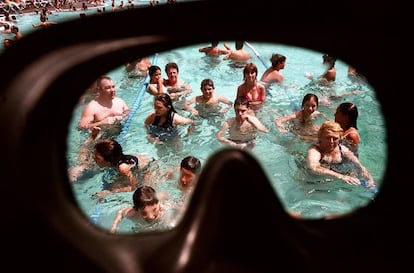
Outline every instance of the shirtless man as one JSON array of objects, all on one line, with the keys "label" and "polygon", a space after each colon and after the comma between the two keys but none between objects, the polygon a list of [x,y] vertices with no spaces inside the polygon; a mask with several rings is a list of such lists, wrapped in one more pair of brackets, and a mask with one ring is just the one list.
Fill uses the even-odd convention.
[{"label": "shirtless man", "polygon": [[40,17],[40,21],[42,21],[38,24],[32,24],[33,28],[38,28],[42,27],[46,28],[56,24],[58,23],[53,21],[48,21],[48,19],[45,15],[41,15]]},{"label": "shirtless man", "polygon": [[[185,110],[190,111],[193,115],[197,116],[201,114],[203,116],[206,114],[211,114],[218,113],[223,115],[232,107],[233,103],[229,100],[223,96],[215,94],[215,90],[214,83],[211,79],[202,79],[200,90],[201,88],[202,95],[196,96],[189,100],[185,104]],[[227,105],[227,107],[223,108],[219,105],[222,103]],[[194,108],[190,105],[195,104]]]},{"label": "shirtless man", "polygon": [[272,66],[267,69],[263,74],[260,80],[262,82],[266,85],[268,85],[275,82],[280,84],[284,81],[284,76],[279,71],[285,68],[286,57],[284,55],[280,54],[273,54],[270,59]]},{"label": "shirtless man", "polygon": [[231,50],[226,44],[224,44],[225,48],[226,49],[219,48],[218,45],[218,41],[213,41],[210,46],[203,47],[199,48],[199,52],[205,53],[206,56],[209,56],[216,57],[220,55],[228,54]]},{"label": "shirtless man", "polygon": [[177,64],[173,62],[171,62],[166,64],[165,69],[168,79],[164,79],[163,83],[168,93],[173,101],[176,101],[181,97],[192,92],[192,89],[189,84],[179,79],[179,69]]},{"label": "shirtless man", "polygon": [[97,89],[98,93],[97,97],[88,103],[83,110],[78,125],[78,129],[83,130],[88,130],[97,127],[116,134],[114,130],[118,129],[118,134],[119,132],[120,126],[113,126],[117,124],[120,125],[120,122],[129,114],[129,108],[124,100],[116,96],[115,85],[112,79],[108,76],[101,76],[97,81]]},{"label": "shirtless man", "polygon": [[[257,136],[258,131],[266,133],[269,131],[260,121],[255,115],[253,110],[250,109],[250,103],[245,97],[240,97],[235,100],[234,104],[234,108],[236,116],[228,119],[223,123],[219,131],[216,135],[217,139],[222,143],[227,144],[233,147],[237,147],[243,149],[247,148],[252,149],[255,145],[255,140]],[[229,135],[226,138],[226,132]]]},{"label": "shirtless man", "polygon": [[[232,60],[236,62],[246,63],[247,61],[251,59],[251,57],[250,53],[243,49],[244,43],[243,41],[236,41],[235,44],[235,50],[229,50],[229,52],[224,56],[223,60]],[[230,49],[230,47],[226,44],[223,45],[228,49]]]}]

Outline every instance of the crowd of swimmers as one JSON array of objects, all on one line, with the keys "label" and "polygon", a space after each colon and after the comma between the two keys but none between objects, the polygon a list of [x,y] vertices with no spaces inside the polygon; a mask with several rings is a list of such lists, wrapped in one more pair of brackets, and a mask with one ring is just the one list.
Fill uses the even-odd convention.
[{"label": "crowd of swimmers", "polygon": [[[157,147],[171,147],[177,151],[182,150],[180,127],[186,126],[189,138],[197,125],[196,118],[208,118],[213,115],[223,117],[231,108],[235,113],[223,120],[215,135],[217,140],[222,144],[241,149],[254,150],[259,135],[268,133],[269,129],[261,120],[261,110],[266,103],[267,87],[273,84],[283,85],[284,77],[280,70],[284,69],[287,58],[281,54],[273,54],[270,59],[271,65],[263,74],[259,81],[257,66],[251,62],[250,54],[246,57],[241,41],[236,41],[234,51],[227,43],[220,50],[217,42],[212,42],[211,46],[202,47],[198,51],[212,57],[234,58],[238,65],[243,64],[243,81],[236,89],[235,98],[227,98],[216,93],[214,81],[207,77],[200,82],[200,95],[192,96],[193,91],[189,84],[179,78],[179,66],[174,62],[167,63],[164,68],[166,78],[162,77],[162,69],[144,57],[125,65],[125,72],[136,77],[149,77],[147,92],[153,96],[153,111],[146,116],[144,123],[147,132],[146,139]],[[105,75],[98,78],[89,99],[82,100],[83,108],[78,125],[79,130],[89,132],[89,138],[81,149],[78,160],[79,164],[70,168],[69,177],[72,182],[78,181],[85,172],[107,168],[114,170],[112,178],[102,190],[93,195],[93,199],[120,192],[133,192],[133,205],[122,209],[118,212],[111,228],[111,232],[115,232],[122,219],[127,218],[131,219],[138,218],[151,221],[161,215],[162,211],[153,181],[172,176],[167,173],[159,173],[159,161],[143,153],[125,154],[120,143],[115,139],[130,111],[128,104],[121,98],[116,95],[116,85],[110,76]],[[375,188],[376,184],[372,176],[359,160],[358,147],[360,140],[357,126],[358,110],[356,105],[351,102],[338,103],[333,119],[318,110],[319,98],[315,93],[308,93],[303,96],[301,108],[289,114],[274,119],[274,124],[281,133],[292,133],[298,136],[301,140],[309,142],[306,158],[306,167],[315,174],[340,180],[355,187],[365,182],[366,188]],[[188,193],[188,188],[193,189],[201,169],[201,160],[191,154],[182,159],[177,187]],[[336,80],[335,58],[325,53],[322,63],[326,65],[326,72],[317,77],[308,74],[304,75],[311,80],[323,84]],[[344,162],[353,162],[352,170],[343,171],[339,166]]]}]

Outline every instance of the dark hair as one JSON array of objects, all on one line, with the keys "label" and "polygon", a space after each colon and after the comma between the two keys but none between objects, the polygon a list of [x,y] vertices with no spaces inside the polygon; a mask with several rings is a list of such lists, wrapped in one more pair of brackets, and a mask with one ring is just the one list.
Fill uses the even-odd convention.
[{"label": "dark hair", "polygon": [[205,78],[207,79],[203,79],[201,82],[201,84],[200,88],[202,88],[207,85],[212,86],[214,89],[214,84],[213,80],[212,80],[208,78]]},{"label": "dark hair", "polygon": [[140,186],[134,191],[133,195],[133,199],[134,209],[136,210],[145,208],[147,206],[151,206],[157,204],[160,200],[157,198],[155,189],[149,186]]},{"label": "dark hair", "polygon": [[258,69],[257,66],[253,63],[249,63],[247,64],[246,64],[243,70],[243,79],[245,79],[245,74],[248,73],[255,72],[257,77],[258,73]]},{"label": "dark hair", "polygon": [[123,151],[122,147],[116,140],[112,139],[104,139],[97,143],[94,147],[95,151],[101,155],[105,161],[107,161],[111,163],[111,165],[116,166],[123,155]]},{"label": "dark hair", "polygon": [[277,66],[277,65],[286,61],[286,57],[284,55],[280,54],[272,54],[271,58],[270,59],[270,60],[272,64],[272,66]]},{"label": "dark hair", "polygon": [[302,107],[303,107],[305,103],[311,99],[312,98],[314,98],[316,102],[316,104],[319,108],[319,103],[317,95],[310,93],[307,94],[303,97],[302,104],[301,103]]},{"label": "dark hair", "polygon": [[176,69],[178,73],[179,71],[178,65],[174,62],[169,62],[171,63],[167,63],[165,66],[165,71],[167,74],[169,69],[170,70],[172,68]]},{"label": "dark hair", "polygon": [[350,127],[353,127],[358,130],[357,126],[358,110],[356,105],[350,102],[343,102],[338,106],[338,110],[343,114],[349,117],[349,122],[348,126]]},{"label": "dark hair", "polygon": [[246,105],[248,109],[249,107],[250,109],[250,101],[244,97],[239,97],[235,99],[234,104],[234,108],[235,108],[240,105]]},{"label": "dark hair", "polygon": [[170,111],[177,113],[177,112],[174,107],[172,103],[171,97],[166,93],[162,93],[164,94],[160,94],[155,97],[154,102],[157,101],[158,101],[162,102],[164,106],[170,108]]},{"label": "dark hair", "polygon": [[238,40],[236,41],[235,42],[235,49],[238,50],[242,49],[244,45],[244,41]]},{"label": "dark hair", "polygon": [[332,55],[324,54],[322,58],[323,58],[323,63],[329,63],[331,66],[332,67],[334,66],[336,61],[336,57],[330,56]]},{"label": "dark hair", "polygon": [[161,71],[161,68],[159,66],[155,65],[151,65],[148,69],[148,73],[151,78],[155,73],[155,72],[159,70]]},{"label": "dark hair", "polygon": [[195,157],[191,156],[186,156],[181,162],[181,168],[183,168],[192,172],[195,174],[199,174],[201,170],[201,163],[199,159]]}]

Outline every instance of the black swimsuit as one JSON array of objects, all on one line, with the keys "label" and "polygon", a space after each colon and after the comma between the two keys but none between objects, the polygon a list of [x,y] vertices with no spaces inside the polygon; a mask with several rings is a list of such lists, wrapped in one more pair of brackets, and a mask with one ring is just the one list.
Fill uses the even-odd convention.
[{"label": "black swimsuit", "polygon": [[174,139],[177,135],[178,137],[178,131],[177,127],[173,124],[174,112],[171,112],[168,116],[167,120],[162,124],[158,124],[160,123],[160,118],[162,117],[156,116],[153,122],[148,127],[148,131],[151,136],[155,138],[157,138],[161,141],[168,141]]}]

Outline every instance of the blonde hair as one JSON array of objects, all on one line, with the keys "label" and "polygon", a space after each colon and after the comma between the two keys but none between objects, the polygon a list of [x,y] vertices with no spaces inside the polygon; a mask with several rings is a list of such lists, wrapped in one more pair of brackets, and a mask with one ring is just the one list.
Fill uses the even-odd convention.
[{"label": "blonde hair", "polygon": [[331,121],[325,121],[320,127],[318,133],[318,137],[322,137],[321,136],[324,131],[330,131],[338,133],[340,133],[341,138],[342,138],[343,130],[339,123],[329,120]]}]

